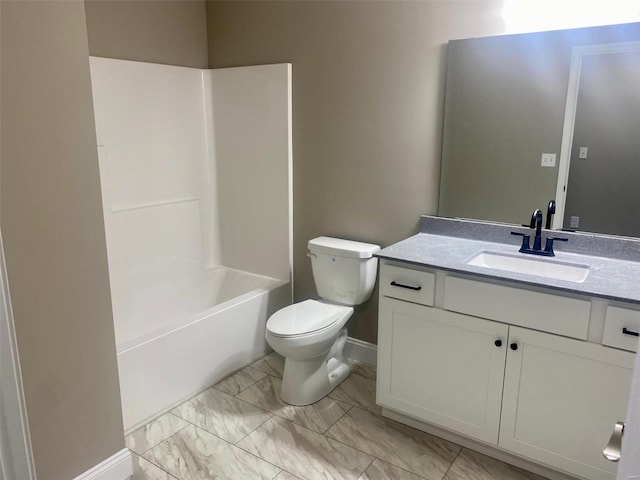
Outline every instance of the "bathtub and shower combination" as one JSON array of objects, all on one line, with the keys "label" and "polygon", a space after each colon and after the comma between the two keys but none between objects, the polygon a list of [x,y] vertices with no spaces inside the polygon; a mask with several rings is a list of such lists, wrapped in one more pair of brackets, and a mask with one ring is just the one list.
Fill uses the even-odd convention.
[{"label": "bathtub and shower combination", "polygon": [[291,302],[291,68],[288,64],[205,70],[91,57],[91,69],[117,354],[125,431],[131,431],[269,352],[264,335],[267,316]]}]

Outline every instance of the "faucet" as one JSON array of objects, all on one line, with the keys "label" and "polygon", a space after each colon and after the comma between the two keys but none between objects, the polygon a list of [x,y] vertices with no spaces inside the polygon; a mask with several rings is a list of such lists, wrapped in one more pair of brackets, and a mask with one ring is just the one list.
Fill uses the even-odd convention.
[{"label": "faucet", "polygon": [[556,212],[556,204],[555,200],[550,200],[547,207],[546,227],[544,227],[548,230],[551,229],[552,217]]},{"label": "faucet", "polygon": [[541,232],[543,217],[542,211],[539,209],[535,209],[532,214],[530,224],[530,228],[535,228],[536,230],[534,240],[534,244],[531,250],[536,251],[540,251],[542,247],[541,246]]},{"label": "faucet", "polygon": [[[541,235],[543,216],[541,209],[537,209],[532,212],[529,228],[535,228],[535,234],[533,247],[530,246],[530,235],[517,232],[511,232],[512,235],[523,236],[522,245],[518,252],[544,256],[555,256],[553,248],[553,241],[560,241],[567,242],[569,239],[555,237],[547,238],[544,250],[542,249],[541,242],[542,238]],[[555,201],[551,200],[548,205],[547,222],[547,230],[550,226],[550,215],[555,213]]]}]

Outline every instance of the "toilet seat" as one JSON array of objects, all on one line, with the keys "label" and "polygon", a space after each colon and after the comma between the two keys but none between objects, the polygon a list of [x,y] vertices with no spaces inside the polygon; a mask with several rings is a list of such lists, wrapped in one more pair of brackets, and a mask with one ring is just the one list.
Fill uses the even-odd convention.
[{"label": "toilet seat", "polygon": [[329,304],[314,300],[307,300],[302,302],[290,305],[274,313],[269,319],[266,326],[269,334],[279,337],[292,337],[304,335],[320,331],[332,326],[343,317],[350,307]]}]

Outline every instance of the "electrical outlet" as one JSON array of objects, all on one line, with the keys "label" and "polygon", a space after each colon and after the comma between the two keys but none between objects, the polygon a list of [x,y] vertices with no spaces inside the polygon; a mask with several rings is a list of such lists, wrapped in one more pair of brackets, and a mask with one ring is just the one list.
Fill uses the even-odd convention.
[{"label": "electrical outlet", "polygon": [[541,157],[541,166],[544,167],[555,167],[556,163],[556,154],[554,153],[543,153]]},{"label": "electrical outlet", "polygon": [[578,228],[579,226],[579,216],[571,216],[570,219],[570,227],[573,228]]},{"label": "electrical outlet", "polygon": [[587,159],[588,157],[588,147],[580,147],[579,152],[579,159]]}]

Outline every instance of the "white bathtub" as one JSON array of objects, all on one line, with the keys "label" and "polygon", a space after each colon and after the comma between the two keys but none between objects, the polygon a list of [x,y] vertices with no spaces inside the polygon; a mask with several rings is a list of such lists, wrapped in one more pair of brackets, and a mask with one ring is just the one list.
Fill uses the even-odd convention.
[{"label": "white bathtub", "polygon": [[270,314],[291,302],[291,283],[222,267],[206,270],[189,269],[174,274],[170,282],[159,283],[145,290],[131,289],[131,283],[137,284],[130,271],[127,279],[112,279],[114,316],[118,354],[118,363],[125,432],[129,432],[264,355],[269,350],[264,337],[266,321]]}]

